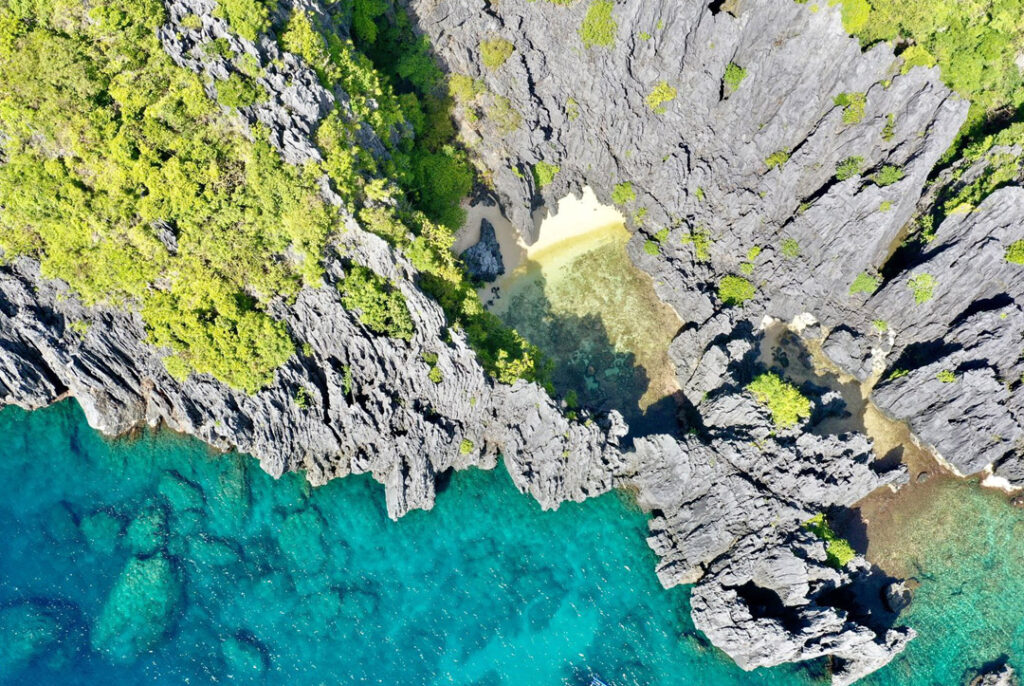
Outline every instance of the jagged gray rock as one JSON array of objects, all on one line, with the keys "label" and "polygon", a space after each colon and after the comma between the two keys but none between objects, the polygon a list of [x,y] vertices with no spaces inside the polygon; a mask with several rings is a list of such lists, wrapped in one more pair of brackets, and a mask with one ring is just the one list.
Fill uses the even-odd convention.
[{"label": "jagged gray rock", "polygon": [[1014,669],[1008,664],[1005,663],[986,670],[973,679],[970,683],[970,686],[1019,686],[1020,682]]},{"label": "jagged gray rock", "polygon": [[[636,490],[638,501],[652,512],[650,541],[664,585],[694,582],[694,622],[747,668],[824,655],[836,657],[835,683],[848,683],[898,654],[914,632],[863,623],[823,599],[829,589],[861,582],[862,566],[837,571],[826,565],[823,546],[801,524],[818,510],[850,504],[903,473],[877,474],[865,436],[772,431],[767,413],[742,391],[743,374],[761,344],[750,323],[765,313],[788,318],[806,309],[822,312],[825,323],[850,319],[853,329],[870,320],[846,290],[856,274],[879,264],[908,218],[926,175],[957,129],[967,107],[938,84],[935,69],[893,75],[893,53],[882,46],[864,54],[841,30],[837,10],[765,0],[745,3],[738,19],[697,4],[632,2],[615,5],[619,28],[615,48],[583,51],[573,41],[585,6],[475,0],[411,0],[413,14],[451,70],[484,77],[492,92],[482,103],[504,96],[523,117],[523,125],[500,137],[487,119],[476,149],[493,174],[507,214],[528,233],[532,208],[589,184],[607,201],[616,183],[630,181],[637,200],[627,203],[632,225],[642,231],[672,226],[659,257],[645,253],[641,234],[628,247],[634,261],[654,276],[659,294],[690,322],[670,351],[683,387],[706,425],[701,436],[650,436],[620,448],[628,429],[617,412],[585,422],[569,420],[539,386],[522,382],[507,387],[486,376],[460,332],[448,328],[440,308],[417,289],[412,265],[346,215],[346,230],[325,260],[325,283],[271,309],[308,348],[285,363],[269,387],[249,397],[201,374],[179,383],[167,373],[137,314],[79,303],[63,284],[42,278],[32,260],[15,260],[0,267],[0,400],[35,408],[68,394],[79,400],[91,425],[110,435],[144,424],[163,424],[216,446],[251,453],[273,476],[301,468],[314,485],[352,473],[369,473],[384,485],[390,517],[433,505],[438,474],[474,465],[493,469],[500,453],[516,486],[549,508],[621,487]],[[325,113],[348,96],[323,89],[312,71],[266,38],[254,43],[229,33],[210,0],[168,0],[169,23],[158,34],[175,63],[207,76],[210,91],[237,66],[202,48],[219,38],[260,62],[267,101],[239,111],[248,126],[261,124],[289,163],[320,157],[310,136]],[[352,260],[395,281],[408,302],[417,332],[410,343],[375,335],[342,306],[336,285]],[[737,270],[755,244],[759,297],[744,310],[722,310],[713,292],[721,275]],[[899,163],[907,173],[900,183],[882,190],[859,176],[837,184],[833,167],[850,154],[865,156],[864,169]],[[497,33],[513,41],[517,51],[502,68],[484,74],[475,57],[479,41]],[[841,90],[867,93],[866,119],[847,125],[831,99]],[[649,110],[643,98],[662,79],[684,92],[662,115]],[[558,163],[562,170],[541,194],[528,168],[540,160]],[[734,94],[722,89],[721,76],[730,60],[747,67],[748,77]],[[362,126],[359,144],[378,157],[388,153],[369,127]],[[783,147],[793,149],[789,163],[769,171],[763,159]],[[441,382],[431,382],[424,354],[436,355]],[[783,255],[782,239],[796,240],[799,256]],[[769,617],[761,607],[768,593],[780,599]],[[625,34],[633,27],[653,33],[650,42]],[[198,29],[181,26],[183,16],[199,15]],[[894,113],[891,139],[882,133]],[[309,406],[295,402],[301,388]],[[324,197],[340,201],[325,184]]]},{"label": "jagged gray rock", "polygon": [[487,282],[493,281],[506,272],[500,248],[493,225],[484,217],[481,221],[479,241],[462,253],[461,257],[470,275],[480,280]]}]

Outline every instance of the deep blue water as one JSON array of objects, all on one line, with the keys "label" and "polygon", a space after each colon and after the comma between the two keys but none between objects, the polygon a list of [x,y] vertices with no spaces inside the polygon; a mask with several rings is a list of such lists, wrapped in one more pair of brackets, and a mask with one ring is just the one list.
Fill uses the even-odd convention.
[{"label": "deep blue water", "polygon": [[[662,590],[652,570],[656,560],[645,544],[645,518],[616,493],[548,513],[517,492],[503,469],[457,473],[431,513],[414,512],[396,524],[386,518],[381,488],[366,477],[353,477],[313,490],[296,474],[274,482],[247,456],[212,454],[199,442],[162,432],[109,442],[88,428],[77,405],[69,401],[33,414],[7,407],[0,417],[0,682],[21,684],[248,683],[329,684],[585,684],[593,672],[612,684],[811,684],[813,670],[790,667],[744,673],[693,632],[686,588]],[[964,663],[983,656],[969,643],[993,628],[988,617],[961,642],[931,635],[885,672],[877,683],[955,683]],[[962,564],[950,589],[935,582],[914,607],[930,627],[971,616],[971,566]],[[980,561],[977,573],[1016,574],[1018,558]],[[1020,620],[1024,591],[1019,580],[1005,591],[1018,594],[1003,625]],[[1022,631],[1004,631],[1006,647],[987,645],[986,650],[1019,650]]]}]

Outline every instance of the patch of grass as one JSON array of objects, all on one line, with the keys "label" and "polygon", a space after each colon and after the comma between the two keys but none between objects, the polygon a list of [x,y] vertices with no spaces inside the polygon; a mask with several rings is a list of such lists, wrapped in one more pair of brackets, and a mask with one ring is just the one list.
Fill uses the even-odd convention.
[{"label": "patch of grass", "polygon": [[481,60],[485,67],[492,70],[497,69],[505,63],[515,50],[514,45],[506,39],[498,37],[481,41],[479,45]]},{"label": "patch of grass", "polygon": [[827,561],[835,568],[842,569],[857,556],[847,540],[841,538],[832,530],[823,513],[819,513],[805,523],[804,527],[825,542]]},{"label": "patch of grass", "polygon": [[886,116],[886,123],[883,127],[881,134],[882,139],[885,141],[890,141],[894,137],[895,121],[895,115],[889,112]]},{"label": "patch of grass", "polygon": [[636,195],[631,182],[622,182],[614,186],[611,197],[612,201],[615,205],[625,205],[636,200]]},{"label": "patch of grass", "polygon": [[886,333],[889,329],[888,323],[884,320],[880,319],[872,320],[872,325],[877,332],[881,334]]},{"label": "patch of grass", "polygon": [[958,379],[954,371],[948,370],[943,370],[938,372],[936,376],[939,381],[943,383],[953,383]]},{"label": "patch of grass", "polygon": [[723,78],[723,83],[730,92],[735,92],[746,77],[747,73],[746,69],[731,61],[726,67]]},{"label": "patch of grass", "polygon": [[465,455],[469,455],[474,451],[475,447],[474,443],[469,439],[463,439],[460,444],[460,454]]},{"label": "patch of grass", "polygon": [[660,245],[657,241],[653,240],[646,240],[644,244],[644,251],[648,254],[654,256],[660,254]]},{"label": "patch of grass", "polygon": [[864,164],[864,158],[860,156],[850,156],[839,162],[836,168],[836,178],[840,181],[844,181],[859,174]]},{"label": "patch of grass", "polygon": [[891,210],[893,206],[892,201],[886,200],[880,203],[879,207],[879,211],[883,212],[887,212]]},{"label": "patch of grass", "polygon": [[720,282],[718,288],[718,296],[721,302],[727,306],[741,306],[747,301],[753,298],[756,294],[756,290],[754,286],[748,279],[734,275],[726,275]]},{"label": "patch of grass", "polygon": [[695,256],[698,261],[707,261],[710,257],[710,247],[712,240],[710,232],[702,227],[698,226],[688,234],[682,237],[682,243],[692,243],[694,247]]},{"label": "patch of grass", "polygon": [[672,101],[677,97],[677,90],[665,81],[663,81],[656,85],[650,94],[646,97],[645,101],[648,107],[657,114],[664,114],[667,110],[665,103]]},{"label": "patch of grass", "polygon": [[926,273],[921,273],[909,280],[907,286],[912,290],[916,304],[921,304],[931,299],[934,293],[934,288],[937,282],[935,278],[931,275]]},{"label": "patch of grass", "polygon": [[578,32],[585,47],[590,48],[595,46],[610,47],[614,44],[615,36],[617,29],[617,24],[612,15],[614,4],[609,0],[597,0],[590,5]]},{"label": "patch of grass", "polygon": [[506,134],[511,133],[519,128],[522,122],[522,116],[514,107],[509,99],[503,96],[495,95],[491,106],[487,109],[487,115],[495,124],[501,133]]},{"label": "patch of grass", "polygon": [[580,112],[578,102],[573,98],[571,97],[566,100],[566,114],[570,121],[575,121],[580,116]]},{"label": "patch of grass", "polygon": [[780,428],[786,428],[796,425],[799,421],[810,417],[811,404],[809,399],[802,395],[797,387],[785,381],[778,375],[772,372],[765,372],[753,379],[746,387],[755,397],[762,404],[768,408],[772,416],[773,423]]},{"label": "patch of grass", "polygon": [[871,295],[876,291],[880,283],[878,278],[862,271],[853,281],[849,289],[850,294],[862,294]]}]

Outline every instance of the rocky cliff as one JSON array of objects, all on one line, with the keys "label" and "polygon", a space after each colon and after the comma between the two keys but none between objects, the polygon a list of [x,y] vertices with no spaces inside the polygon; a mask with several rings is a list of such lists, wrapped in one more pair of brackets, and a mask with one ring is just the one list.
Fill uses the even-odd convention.
[{"label": "rocky cliff", "polygon": [[[509,0],[496,6],[479,0],[411,1],[411,12],[450,71],[484,79],[481,108],[505,100],[519,118],[485,118],[474,139],[510,217],[531,237],[530,209],[588,184],[609,201],[617,185],[629,182],[632,195],[619,191],[637,233],[630,246],[635,263],[653,275],[660,295],[689,322],[671,349],[684,390],[696,407],[695,434],[632,437],[619,414],[572,419],[535,383],[500,384],[486,374],[460,332],[448,326],[441,308],[419,290],[411,262],[361,227],[334,198],[346,224],[327,255],[324,284],[274,304],[272,312],[305,347],[278,370],[271,386],[249,396],[201,374],[180,382],[169,376],[137,313],[82,305],[63,283],[41,278],[37,263],[21,258],[0,266],[0,401],[36,408],[69,393],[82,404],[91,425],[110,435],[161,423],[220,448],[251,453],[271,475],[302,469],[313,484],[366,471],[384,485],[390,516],[432,507],[438,477],[451,468],[494,467],[500,454],[517,487],[550,508],[622,487],[652,512],[650,545],[660,557],[657,572],[665,586],[694,582],[693,611],[696,625],[745,668],[832,655],[835,683],[848,683],[892,659],[914,632],[892,628],[896,617],[856,598],[880,576],[861,557],[838,568],[829,562],[825,543],[802,526],[817,512],[851,503],[904,475],[901,469],[881,473],[866,436],[813,430],[838,404],[828,393],[809,390],[815,408],[809,420],[782,431],[744,388],[757,368],[762,335],[753,324],[766,314],[786,319],[808,310],[828,325],[847,324],[846,337],[832,337],[836,361],[863,360],[874,345],[869,322],[887,316],[897,358],[954,330],[953,344],[928,362],[958,366],[974,415],[996,423],[1010,446],[1019,427],[998,410],[1012,400],[991,393],[993,378],[1020,370],[980,363],[1009,344],[988,319],[1002,310],[968,303],[1014,300],[998,291],[1009,270],[978,289],[934,297],[926,309],[906,304],[908,271],[893,278],[868,300],[847,291],[858,274],[881,266],[911,215],[928,172],[952,138],[967,108],[922,68],[905,73],[884,46],[865,53],[842,32],[837,11],[775,0],[735,3],[734,15],[694,3],[621,3],[616,5],[613,46],[586,49],[575,36],[587,6]],[[207,0],[173,0],[159,36],[176,63],[215,80],[225,77],[228,64],[199,58],[205,44],[221,38],[259,62],[268,101],[238,110],[246,125],[264,124],[286,161],[297,163],[320,155],[310,135],[341,92],[324,90],[308,67],[267,38],[250,42],[232,33]],[[375,334],[344,306],[336,285],[349,263],[363,264],[399,285],[417,330],[410,342]],[[964,261],[979,233],[991,234],[990,264],[1017,216],[1003,194],[991,198],[992,211],[952,218],[941,227],[927,259],[967,274],[984,264]],[[879,389],[879,402],[935,445],[963,412],[926,399],[933,391],[925,364]],[[757,295],[741,309],[724,307],[715,293],[719,280],[750,262]],[[974,433],[952,437],[965,460],[997,461],[1003,474],[1016,462],[998,448],[981,451]],[[513,43],[513,55],[495,70],[480,66],[478,44],[495,36]],[[834,102],[838,93],[864,93],[863,112],[856,121]],[[661,80],[678,90],[661,113],[644,100]],[[542,160],[561,169],[542,191],[530,170]],[[903,177],[884,187],[869,180],[886,165],[899,166]],[[747,70],[735,89],[722,81],[729,63]],[[838,181],[837,164],[859,156],[858,173]],[[367,127],[359,144],[381,155],[382,146]],[[665,227],[656,256],[640,247]],[[783,149],[787,159],[779,166],[765,161]]]}]

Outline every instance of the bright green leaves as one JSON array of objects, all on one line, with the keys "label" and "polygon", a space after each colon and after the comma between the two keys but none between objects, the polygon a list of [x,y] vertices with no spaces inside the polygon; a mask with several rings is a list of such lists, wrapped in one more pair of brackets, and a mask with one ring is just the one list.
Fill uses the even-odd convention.
[{"label": "bright green leaves", "polygon": [[892,165],[884,165],[873,178],[876,184],[881,187],[889,186],[901,180],[904,176],[904,172],[901,167]]},{"label": "bright green leaves", "polygon": [[844,92],[834,97],[834,104],[843,108],[842,121],[847,124],[852,124],[860,122],[864,118],[866,103],[866,94],[862,92]]},{"label": "bright green leaves", "polygon": [[240,36],[253,42],[270,28],[270,15],[276,8],[276,2],[264,2],[260,0],[218,0],[219,7],[226,16],[232,29]]},{"label": "bright green leaves", "polygon": [[366,267],[354,266],[339,285],[342,295],[342,301],[346,308],[358,311],[360,321],[373,332],[404,340],[411,340],[415,330],[405,299],[401,292],[385,279]]},{"label": "bright green leaves", "polygon": [[880,283],[878,278],[865,272],[860,272],[851,284],[849,290],[850,294],[862,294],[871,295],[876,291]]},{"label": "bright green leaves", "polygon": [[498,68],[505,63],[514,51],[514,45],[509,41],[503,38],[498,37],[481,41],[479,45],[481,60],[485,67],[493,70]]},{"label": "bright green leaves", "polygon": [[229,107],[247,107],[266,99],[266,94],[262,87],[248,78],[238,73],[231,73],[227,79],[216,83],[218,101],[222,104]]},{"label": "bright green leaves", "polygon": [[787,428],[795,425],[802,419],[807,419],[810,415],[811,404],[809,399],[802,395],[797,387],[785,381],[779,376],[772,372],[761,373],[746,386],[759,402],[767,407],[771,413],[774,424],[781,428]]},{"label": "bright green leaves", "polygon": [[538,188],[542,189],[551,184],[560,170],[560,166],[543,161],[539,161],[533,168],[534,181]]},{"label": "bright green leaves", "polygon": [[595,46],[608,47],[613,46],[618,25],[612,15],[613,3],[609,0],[595,0],[589,7],[584,19],[578,31],[581,39],[585,47],[590,48]]},{"label": "bright green leaves", "polygon": [[770,170],[783,165],[790,159],[790,151],[787,149],[783,149],[775,152],[765,159],[765,163],[768,169]]},{"label": "bright green leaves", "polygon": [[864,158],[859,156],[850,156],[838,163],[836,169],[836,178],[840,181],[844,181],[857,175],[860,173],[864,163]]},{"label": "bright green leaves", "polygon": [[755,296],[756,290],[753,284],[748,280],[742,277],[733,275],[727,275],[721,279],[718,289],[718,296],[721,302],[726,306],[740,306]]},{"label": "bright green leaves", "polygon": [[932,299],[937,281],[932,275],[925,273],[921,273],[910,279],[907,284],[908,288],[912,291],[915,303],[922,304]]},{"label": "bright green leaves", "polygon": [[648,107],[657,114],[664,114],[667,110],[666,104],[677,97],[677,90],[664,80],[656,85],[650,94],[646,97],[645,101]]},{"label": "bright green leaves", "polygon": [[1013,264],[1024,265],[1024,240],[1018,240],[1013,243],[1006,249],[1005,256],[1006,261]]},{"label": "bright green leaves", "polygon": [[747,75],[746,69],[731,61],[726,67],[723,78],[723,82],[726,88],[731,92],[736,91]]},{"label": "bright green leaves", "polygon": [[838,569],[842,569],[853,560],[856,554],[849,542],[836,534],[829,525],[823,513],[819,513],[805,523],[803,527],[825,541],[826,554],[829,564]]},{"label": "bright green leaves", "polygon": [[612,202],[616,205],[624,205],[634,201],[637,198],[631,182],[621,182],[614,187],[611,196]]}]

